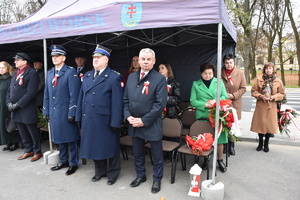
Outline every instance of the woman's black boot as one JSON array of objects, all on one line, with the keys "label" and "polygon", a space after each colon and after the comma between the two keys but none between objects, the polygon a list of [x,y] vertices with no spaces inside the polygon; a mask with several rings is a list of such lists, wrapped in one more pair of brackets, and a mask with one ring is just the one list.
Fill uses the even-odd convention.
[{"label": "woman's black boot", "polygon": [[10,143],[8,144],[6,144],[8,145],[1,150],[5,151],[9,150],[12,144]]},{"label": "woman's black boot", "polygon": [[9,150],[12,151],[16,150],[19,146],[18,143],[14,143],[10,146]]},{"label": "woman's black boot", "polygon": [[265,136],[264,147],[264,152],[269,152],[269,145],[268,147],[270,135],[268,132]]},{"label": "woman's black boot", "polygon": [[223,163],[223,159],[219,160],[217,160],[219,167],[221,172],[225,173],[227,170],[227,168],[224,162]]},{"label": "woman's black boot", "polygon": [[263,134],[258,134],[259,138],[259,144],[257,148],[256,149],[257,151],[261,151],[263,146]]}]

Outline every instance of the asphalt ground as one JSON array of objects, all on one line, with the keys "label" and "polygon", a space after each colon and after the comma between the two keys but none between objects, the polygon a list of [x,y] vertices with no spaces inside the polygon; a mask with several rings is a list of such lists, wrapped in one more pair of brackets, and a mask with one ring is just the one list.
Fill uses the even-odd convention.
[{"label": "asphalt ground", "polygon": [[[161,191],[156,194],[151,194],[152,178],[152,166],[148,155],[146,156],[147,174],[147,181],[136,188],[131,188],[130,184],[135,178],[132,151],[128,148],[129,160],[124,160],[120,154],[121,158],[122,171],[116,183],[111,186],[107,185],[107,178],[103,178],[98,182],[91,182],[90,180],[94,175],[94,165],[91,160],[87,160],[87,165],[80,164],[76,173],[70,176],[65,176],[66,168],[54,172],[49,169],[54,165],[48,165],[44,164],[43,159],[31,163],[29,158],[25,160],[17,160],[17,157],[23,154],[23,149],[18,149],[12,152],[0,151],[0,200],[15,200],[19,199],[26,200],[32,200],[41,199],[45,200],[60,199],[68,200],[79,199],[92,200],[96,199],[125,200],[163,200],[202,199],[201,197],[192,197],[187,195],[189,190],[190,182],[189,168],[193,166],[193,157],[188,157],[187,167],[187,171],[182,171],[180,160],[178,162],[175,184],[170,183],[171,163],[165,163],[164,174]],[[294,130],[295,128],[291,126],[290,129],[294,134],[295,140],[290,139],[288,136],[278,134],[273,138],[270,139],[270,150],[267,154],[263,151],[257,153],[256,149],[258,142],[256,133],[250,132],[250,126],[252,113],[243,113],[243,118],[241,122],[241,127],[242,135],[236,145],[236,155],[229,157],[228,169],[226,173],[221,173],[217,166],[216,183],[221,182],[225,185],[224,200],[296,200],[300,199],[300,133]],[[49,145],[47,140],[42,143],[42,152],[49,151]],[[206,169],[201,173],[201,181],[206,180]],[[300,120],[298,117],[295,122],[300,126]],[[5,146],[1,145],[0,150]],[[200,158],[200,167],[202,161]]]}]

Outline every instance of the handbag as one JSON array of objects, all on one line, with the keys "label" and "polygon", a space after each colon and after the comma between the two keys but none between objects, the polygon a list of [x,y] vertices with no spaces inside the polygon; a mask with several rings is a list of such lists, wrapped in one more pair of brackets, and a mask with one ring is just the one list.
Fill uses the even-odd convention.
[{"label": "handbag", "polygon": [[13,134],[17,131],[18,131],[18,129],[16,125],[16,123],[11,121],[11,118],[6,118],[5,120],[6,128],[7,132]]}]

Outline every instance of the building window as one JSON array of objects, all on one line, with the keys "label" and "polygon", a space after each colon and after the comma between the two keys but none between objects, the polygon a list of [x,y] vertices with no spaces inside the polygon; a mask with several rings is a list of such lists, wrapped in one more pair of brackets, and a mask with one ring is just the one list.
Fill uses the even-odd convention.
[{"label": "building window", "polygon": [[263,56],[259,56],[258,58],[257,56],[257,64],[264,64],[264,57]]},{"label": "building window", "polygon": [[290,60],[290,64],[294,64],[294,57],[291,57]]}]

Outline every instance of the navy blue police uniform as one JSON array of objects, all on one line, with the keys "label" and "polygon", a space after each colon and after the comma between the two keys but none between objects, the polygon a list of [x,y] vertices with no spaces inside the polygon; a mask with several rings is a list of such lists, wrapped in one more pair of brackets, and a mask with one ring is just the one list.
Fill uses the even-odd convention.
[{"label": "navy blue police uniform", "polygon": [[[100,177],[107,176],[109,180],[113,181],[107,184],[113,184],[116,180],[120,172],[120,146],[119,133],[114,130],[114,129],[118,130],[121,126],[123,117],[123,96],[124,90],[122,80],[123,82],[123,77],[117,72],[113,70],[108,66],[106,66],[98,77],[94,79],[95,69],[85,74],[79,96],[76,120],[81,122],[81,138],[80,151],[81,157],[88,159],[93,159],[95,164],[95,176],[93,181],[97,181]],[[97,46],[93,56],[106,56],[109,58],[111,50],[102,46]]]},{"label": "navy blue police uniform", "polygon": [[[80,87],[80,81],[78,77],[75,69],[71,67],[64,64],[58,72],[55,67],[54,67],[48,71],[46,80],[46,84],[44,94],[43,116],[49,116],[50,122],[50,128],[52,136],[52,140],[55,144],[59,144],[59,150],[60,162],[58,166],[52,168],[50,169],[54,171],[66,166],[76,167],[75,172],[78,165],[78,146],[76,141],[80,138],[79,130],[77,125],[75,122],[75,117],[77,105],[78,96]],[[59,45],[52,45],[50,48],[52,52],[51,53],[52,56],[57,55],[66,55],[66,49]],[[69,176],[71,174],[65,173]]]}]

